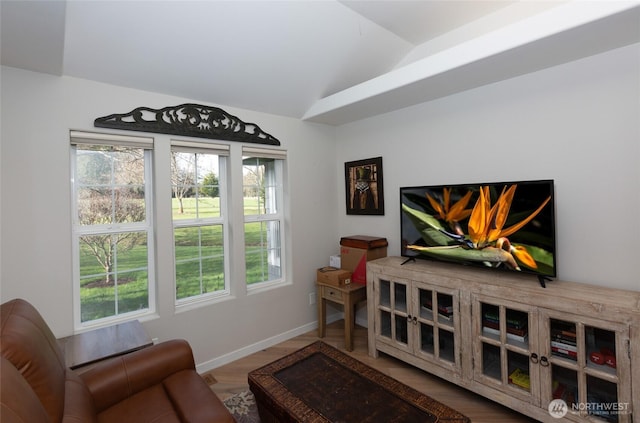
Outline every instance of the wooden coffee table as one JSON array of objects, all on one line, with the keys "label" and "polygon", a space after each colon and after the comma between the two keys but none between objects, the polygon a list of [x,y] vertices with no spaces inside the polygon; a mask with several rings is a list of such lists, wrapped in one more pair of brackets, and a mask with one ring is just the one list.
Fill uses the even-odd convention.
[{"label": "wooden coffee table", "polygon": [[396,423],[459,422],[471,422],[468,418],[447,406],[349,356],[328,344],[319,341],[249,373],[248,379],[250,388],[255,396],[262,423],[277,422],[316,422],[375,423],[392,421]]}]

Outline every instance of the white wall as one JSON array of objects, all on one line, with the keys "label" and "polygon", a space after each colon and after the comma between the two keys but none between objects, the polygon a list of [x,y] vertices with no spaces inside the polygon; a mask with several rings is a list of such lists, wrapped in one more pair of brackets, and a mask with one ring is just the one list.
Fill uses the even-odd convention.
[{"label": "white wall", "polygon": [[[144,323],[152,336],[164,339],[183,337],[192,342],[198,363],[212,363],[238,351],[248,351],[270,339],[285,337],[315,325],[316,308],[307,304],[316,268],[326,263],[327,257],[337,251],[337,240],[344,235],[363,234],[383,236],[389,240],[389,255],[399,255],[399,187],[409,185],[551,178],[556,181],[556,199],[559,278],[640,291],[635,267],[640,255],[640,212],[640,44],[628,47],[336,128],[221,106],[229,112],[258,125],[281,140],[289,155],[292,249],[293,254],[292,285],[256,295],[239,294],[236,300],[175,315],[166,298],[171,297],[168,274],[159,274],[161,305],[158,318]],[[1,130],[1,203],[0,289],[1,301],[20,296],[34,303],[59,337],[73,331],[72,302],[69,155],[68,129],[92,130],[94,118],[112,113],[127,112],[138,106],[161,107],[194,101],[64,77],[56,77],[2,67]],[[386,216],[345,216],[343,162],[383,155]],[[159,261],[171,261],[170,252],[159,249]]]},{"label": "white wall", "polygon": [[[342,162],[378,156],[383,156],[385,203],[385,217],[346,216],[344,202],[338,200],[340,236],[356,233],[386,237],[389,241],[389,255],[400,255],[399,186],[540,179],[555,179],[556,198],[558,275],[560,279],[635,290],[640,290],[637,267],[640,254],[640,48],[638,44],[479,88],[394,112],[338,127],[338,156]],[[344,199],[344,184],[340,178],[338,184],[339,195]],[[342,177],[343,171],[340,165],[337,174]]]},{"label": "white wall", "polygon": [[[39,309],[58,338],[73,332],[69,147],[69,129],[92,130],[94,118],[114,113],[124,113],[141,106],[157,108],[197,101],[102,84],[74,78],[52,76],[2,67],[1,189],[2,197],[1,220],[1,301],[22,296]],[[175,315],[172,305],[173,275],[169,265],[172,261],[171,248],[158,247],[158,275],[159,317],[144,323],[151,336],[161,339],[185,338],[191,342],[199,364],[285,334],[313,328],[316,323],[316,306],[309,305],[308,294],[314,291],[315,269],[326,264],[329,256],[336,251],[337,221],[335,128],[281,117],[220,106],[225,110],[277,137],[288,152],[289,192],[292,206],[290,224],[292,260],[289,278],[293,284],[265,292],[248,295],[241,289],[236,290],[237,299]],[[159,142],[168,142],[169,136],[152,134]]]}]

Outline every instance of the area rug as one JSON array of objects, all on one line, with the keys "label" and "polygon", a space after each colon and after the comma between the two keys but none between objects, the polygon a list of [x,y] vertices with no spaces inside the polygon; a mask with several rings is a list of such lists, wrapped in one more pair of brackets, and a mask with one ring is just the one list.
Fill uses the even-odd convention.
[{"label": "area rug", "polygon": [[253,395],[250,391],[243,391],[228,398],[223,401],[224,404],[233,416],[237,423],[260,423],[258,412],[255,399]]}]

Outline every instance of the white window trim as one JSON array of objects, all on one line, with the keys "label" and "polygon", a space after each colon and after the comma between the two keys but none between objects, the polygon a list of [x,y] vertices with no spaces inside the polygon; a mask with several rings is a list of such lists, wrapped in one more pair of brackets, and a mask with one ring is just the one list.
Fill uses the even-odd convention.
[{"label": "white window trim", "polygon": [[[70,137],[71,145],[70,152],[71,174],[72,231],[73,299],[74,332],[79,332],[98,327],[105,326],[137,318],[156,315],[155,238],[153,204],[153,153],[154,139],[149,137],[140,137],[70,130]],[[145,231],[147,235],[147,270],[148,308],[144,310],[118,314],[118,315],[85,322],[81,321],[80,287],[79,240],[82,235],[102,232],[115,226],[119,227],[113,233],[129,232],[134,230]],[[145,157],[145,201],[146,207],[145,222],[140,224],[104,225],[95,225],[96,231],[90,231],[78,224],[78,220],[76,196],[77,185],[75,180],[76,170],[76,152],[75,148],[78,144],[97,145],[111,145],[143,148]]]},{"label": "white window trim", "polygon": [[279,206],[276,213],[252,215],[243,215],[243,228],[245,223],[278,221],[280,230],[280,269],[281,273],[280,278],[248,284],[245,273],[244,282],[248,294],[252,294],[273,288],[289,284],[287,276],[288,260],[286,221],[285,217],[288,204],[285,204],[285,189],[287,182],[287,174],[286,170],[287,162],[287,154],[286,150],[280,150],[250,146],[242,146],[242,158],[249,156],[259,158],[270,158],[279,160],[278,165],[279,169],[275,170],[280,173],[279,188],[276,192],[277,197],[276,201]]},{"label": "white window trim", "polygon": [[[151,152],[145,168],[145,200],[147,204],[148,270],[149,283],[148,288],[149,308],[143,311],[136,311],[89,322],[81,323],[79,282],[79,226],[72,222],[73,250],[73,278],[74,330],[79,332],[136,318],[146,320],[158,317],[158,307],[169,306],[158,304],[158,294],[166,295],[170,289],[175,297],[171,303],[176,314],[212,304],[235,299],[244,295],[250,295],[292,284],[288,277],[291,272],[291,260],[289,225],[290,211],[288,201],[288,163],[287,151],[239,143],[221,144],[205,140],[176,140],[169,137],[156,137],[103,133],[79,130],[70,130],[70,145],[84,144],[95,145],[118,145],[142,148]],[[227,232],[224,239],[225,285],[226,289],[223,295],[199,298],[192,301],[177,302],[175,296],[175,276],[162,276],[163,281],[158,280],[158,271],[175,270],[175,263],[157,263],[159,250],[156,239],[163,239],[173,243],[174,231],[172,213],[166,213],[166,199],[156,197],[160,191],[165,198],[166,188],[157,184],[171,183],[164,168],[167,158],[165,154],[174,147],[197,152],[212,153],[228,156],[224,169],[220,168],[220,177],[224,174],[225,181],[220,184],[221,194],[227,199],[223,216],[223,224]],[[242,158],[246,156],[281,159],[278,199],[279,206],[277,213],[258,216],[244,216],[242,188]],[[244,233],[244,224],[253,221],[267,221],[278,220],[280,227],[280,278],[248,285],[246,279]],[[70,154],[71,158],[72,220],[77,219],[77,211],[74,177],[76,172],[75,152],[72,148]],[[159,207],[163,209],[157,223],[156,216]],[[176,225],[189,225],[186,220]],[[162,227],[155,227],[162,220]],[[164,167],[160,173],[158,164]],[[170,141],[164,145],[160,141]],[[175,260],[175,252],[170,256]],[[161,180],[155,179],[161,174]]]},{"label": "white window trim", "polygon": [[[200,306],[218,302],[230,297],[231,293],[230,233],[229,218],[229,203],[227,187],[229,183],[228,164],[228,159],[219,162],[219,186],[221,202],[221,216],[211,218],[174,220],[172,215],[172,240],[174,277],[173,279],[174,305],[177,312],[190,310]],[[175,294],[177,283],[175,272],[176,268],[175,257],[175,228],[215,225],[219,224],[223,226],[224,267],[225,279],[225,289],[183,299],[176,299]],[[208,154],[215,154],[229,158],[230,153],[230,146],[228,145],[178,140],[171,140],[171,152],[175,151]]]}]

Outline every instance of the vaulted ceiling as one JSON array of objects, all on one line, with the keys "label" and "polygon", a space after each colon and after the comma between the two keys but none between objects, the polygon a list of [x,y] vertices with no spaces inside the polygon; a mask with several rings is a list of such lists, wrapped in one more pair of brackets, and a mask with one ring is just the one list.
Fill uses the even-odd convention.
[{"label": "vaulted ceiling", "polygon": [[640,41],[640,7],[638,1],[450,1],[359,0],[235,1],[177,1],[1,0],[1,65],[58,75],[65,75],[193,99],[206,104],[225,105],[337,125],[404,107]]}]

